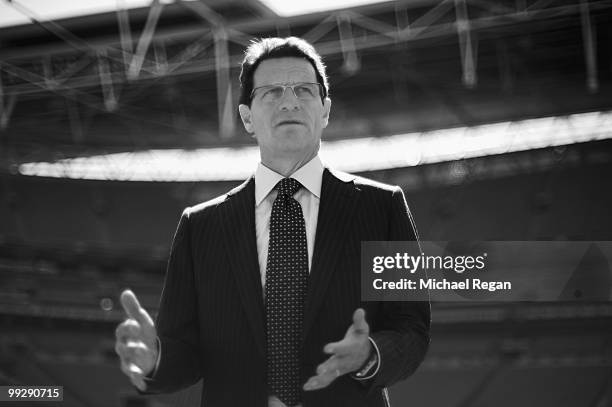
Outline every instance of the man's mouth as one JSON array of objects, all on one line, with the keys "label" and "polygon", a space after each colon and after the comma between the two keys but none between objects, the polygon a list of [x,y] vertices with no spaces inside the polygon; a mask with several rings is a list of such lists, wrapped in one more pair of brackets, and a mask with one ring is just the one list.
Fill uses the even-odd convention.
[{"label": "man's mouth", "polygon": [[293,120],[286,120],[278,123],[277,126],[286,125],[302,125],[303,123],[299,121]]}]

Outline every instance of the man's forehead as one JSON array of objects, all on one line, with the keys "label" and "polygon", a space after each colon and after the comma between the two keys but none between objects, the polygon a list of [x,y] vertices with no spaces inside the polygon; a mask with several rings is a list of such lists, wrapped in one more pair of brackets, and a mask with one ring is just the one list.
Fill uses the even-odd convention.
[{"label": "man's forehead", "polygon": [[280,58],[272,58],[262,61],[257,68],[254,74],[254,85],[255,87],[273,83],[295,82],[296,81],[317,82],[315,70],[311,63],[305,59],[297,57],[282,57]]}]

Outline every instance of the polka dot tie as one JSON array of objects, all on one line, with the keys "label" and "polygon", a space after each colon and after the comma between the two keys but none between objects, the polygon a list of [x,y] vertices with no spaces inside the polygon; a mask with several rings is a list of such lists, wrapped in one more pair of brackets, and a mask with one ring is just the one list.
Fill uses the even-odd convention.
[{"label": "polka dot tie", "polygon": [[267,358],[267,376],[269,391],[288,406],[294,406],[300,402],[301,389],[300,376],[300,346],[305,299],[308,279],[308,256],[305,223],[300,204],[292,197],[302,186],[296,179],[284,178],[276,186],[278,195],[273,204],[270,221],[270,233],[266,277]]}]

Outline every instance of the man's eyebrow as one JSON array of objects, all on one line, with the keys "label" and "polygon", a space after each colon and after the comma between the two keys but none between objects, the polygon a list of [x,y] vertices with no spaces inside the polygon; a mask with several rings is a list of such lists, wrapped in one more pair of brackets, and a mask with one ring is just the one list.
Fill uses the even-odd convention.
[{"label": "man's eyebrow", "polygon": [[312,82],[306,81],[295,81],[293,82],[275,83],[256,86],[253,87],[256,88],[266,86],[289,85],[299,84],[306,83],[319,83],[316,81]]}]

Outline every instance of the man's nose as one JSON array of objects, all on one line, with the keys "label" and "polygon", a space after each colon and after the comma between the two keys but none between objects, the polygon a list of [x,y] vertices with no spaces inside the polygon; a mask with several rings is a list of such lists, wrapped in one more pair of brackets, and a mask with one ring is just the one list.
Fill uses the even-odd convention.
[{"label": "man's nose", "polygon": [[297,110],[300,106],[300,102],[292,88],[286,87],[284,93],[281,98],[279,106],[281,110]]}]

